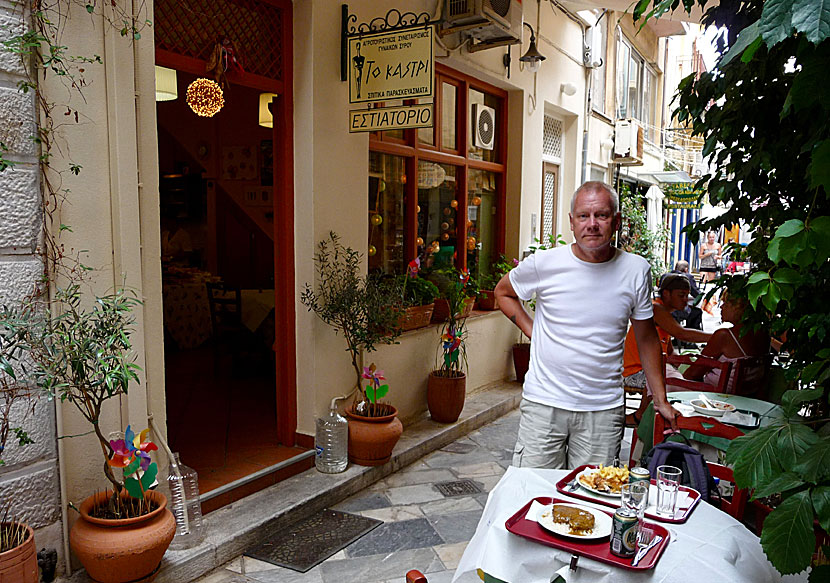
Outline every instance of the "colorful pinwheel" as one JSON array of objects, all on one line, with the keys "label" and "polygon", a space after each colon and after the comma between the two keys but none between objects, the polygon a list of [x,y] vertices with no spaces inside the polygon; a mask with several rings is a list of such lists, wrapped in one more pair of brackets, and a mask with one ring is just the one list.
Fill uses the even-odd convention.
[{"label": "colorful pinwheel", "polygon": [[414,278],[418,275],[420,268],[420,258],[416,258],[409,262],[407,270],[407,274],[410,278]]},{"label": "colorful pinwheel", "polygon": [[364,367],[362,376],[363,378],[372,381],[366,385],[365,392],[366,396],[370,403],[376,403],[378,399],[384,397],[388,392],[389,388],[388,384],[381,385],[380,382],[386,380],[383,375],[383,371],[377,370],[375,364],[373,363],[368,367]]}]

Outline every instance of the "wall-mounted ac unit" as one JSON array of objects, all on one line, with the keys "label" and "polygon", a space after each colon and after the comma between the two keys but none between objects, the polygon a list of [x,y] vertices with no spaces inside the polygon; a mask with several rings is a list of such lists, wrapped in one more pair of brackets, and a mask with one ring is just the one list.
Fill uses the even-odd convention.
[{"label": "wall-mounted ac unit", "polygon": [[498,46],[521,40],[523,23],[522,5],[520,0],[446,0],[444,15],[446,32],[460,31],[467,35],[472,36],[479,44],[491,44]]},{"label": "wall-mounted ac unit", "polygon": [[493,108],[479,104],[473,104],[473,140],[474,146],[483,149],[492,150],[494,146],[495,130],[495,111]]},{"label": "wall-mounted ac unit", "polygon": [[629,119],[624,120],[618,120],[615,124],[615,134],[614,141],[613,162],[622,165],[643,165],[644,130],[637,120]]}]

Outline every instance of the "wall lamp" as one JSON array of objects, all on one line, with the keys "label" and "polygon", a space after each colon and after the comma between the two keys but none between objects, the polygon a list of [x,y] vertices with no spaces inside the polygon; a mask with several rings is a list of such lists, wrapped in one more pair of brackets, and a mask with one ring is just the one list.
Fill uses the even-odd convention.
[{"label": "wall lamp", "polygon": [[531,25],[526,22],[522,23],[529,28],[531,33],[530,43],[527,51],[519,60],[525,64],[530,72],[534,73],[538,71],[541,65],[541,62],[547,58],[539,52],[536,46],[536,38],[535,33]]},{"label": "wall lamp", "polygon": [[562,93],[568,96],[572,96],[576,94],[577,88],[575,84],[569,82],[565,82],[560,85],[560,89]]}]

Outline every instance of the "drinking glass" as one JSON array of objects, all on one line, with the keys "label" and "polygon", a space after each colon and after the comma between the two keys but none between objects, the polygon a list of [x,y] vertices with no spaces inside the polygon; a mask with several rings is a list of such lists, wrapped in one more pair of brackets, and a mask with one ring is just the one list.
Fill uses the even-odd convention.
[{"label": "drinking glass", "polygon": [[645,482],[635,482],[621,485],[621,499],[623,507],[629,511],[636,514],[638,519],[637,536],[638,545],[643,546],[647,545],[651,538],[646,535],[652,531],[644,528],[644,515],[648,498],[648,487]]},{"label": "drinking glass", "polygon": [[682,472],[679,468],[672,466],[665,465],[657,467],[657,498],[656,513],[661,516],[669,518],[674,518],[678,489]]}]

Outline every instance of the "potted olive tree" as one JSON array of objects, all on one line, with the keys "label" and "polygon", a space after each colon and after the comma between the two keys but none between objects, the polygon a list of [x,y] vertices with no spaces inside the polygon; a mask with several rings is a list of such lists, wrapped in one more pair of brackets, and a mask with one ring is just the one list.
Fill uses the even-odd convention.
[{"label": "potted olive tree", "polygon": [[468,299],[466,292],[469,274],[465,271],[459,273],[452,284],[446,287],[446,299],[448,303],[448,311],[440,329],[440,337],[438,366],[429,374],[427,391],[428,409],[433,420],[443,423],[452,423],[457,420],[464,406],[466,387],[466,376],[465,369],[467,364],[465,343],[467,334],[465,317],[463,313]]},{"label": "potted olive tree", "polygon": [[[384,375],[375,368],[362,366],[364,353],[374,351],[377,345],[394,344],[400,333],[400,322],[404,315],[401,286],[398,279],[362,274],[361,254],[349,247],[344,247],[335,233],[331,232],[328,237],[320,242],[314,259],[318,277],[316,288],[307,284],[300,298],[305,306],[344,338],[354,373],[353,391],[356,395],[353,403],[345,412],[349,419],[348,436],[349,461],[362,465],[380,465],[387,462],[402,432],[402,426],[395,407],[379,400],[388,392],[388,385],[380,385]],[[371,381],[364,387],[360,385],[363,379]]]},{"label": "potted olive tree", "polygon": [[27,349],[35,365],[34,374],[43,389],[63,402],[72,404],[89,424],[96,437],[102,453],[102,471],[112,487],[95,493],[80,504],[81,518],[74,523],[70,537],[71,547],[92,578],[103,583],[123,583],[148,577],[156,570],[175,533],[175,519],[166,506],[166,497],[153,489],[158,466],[150,459],[150,452],[158,448],[147,439],[147,430],[136,435],[128,425],[123,438],[108,440],[101,425],[103,403],[127,393],[132,382],[137,382],[139,369],[130,342],[133,324],[132,310],[141,302],[124,288],[104,297],[96,297],[89,307],[84,306],[80,285],[72,284],[56,291],[52,305],[52,316],[39,325],[30,327],[27,333]]},{"label": "potted olive tree", "polygon": [[[21,447],[33,442],[23,427],[23,421],[33,410],[34,396],[31,391],[26,368],[20,360],[25,351],[25,331],[28,320],[36,316],[34,312],[3,307],[0,311],[0,466],[5,465],[3,454],[11,436]],[[37,583],[39,579],[33,528],[11,516],[9,501],[0,502],[0,579],[25,583]]]}]

